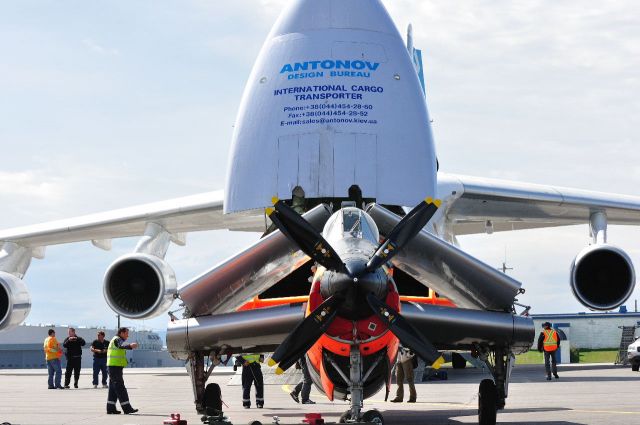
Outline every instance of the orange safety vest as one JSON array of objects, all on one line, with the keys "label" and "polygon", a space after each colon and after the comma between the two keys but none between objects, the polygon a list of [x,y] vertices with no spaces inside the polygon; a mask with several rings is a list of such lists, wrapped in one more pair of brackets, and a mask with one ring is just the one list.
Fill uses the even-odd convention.
[{"label": "orange safety vest", "polygon": [[44,349],[46,360],[50,360],[59,359],[62,355],[62,350],[58,341],[55,336],[50,336],[45,339],[44,344]]},{"label": "orange safety vest", "polygon": [[556,331],[552,329],[546,330],[543,330],[544,338],[543,345],[544,351],[553,351],[557,350],[558,346],[557,342],[558,340],[558,335]]}]

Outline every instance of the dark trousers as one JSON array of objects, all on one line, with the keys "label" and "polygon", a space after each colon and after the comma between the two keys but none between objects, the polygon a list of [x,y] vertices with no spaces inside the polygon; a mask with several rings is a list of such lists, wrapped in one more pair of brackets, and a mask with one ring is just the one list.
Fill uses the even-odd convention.
[{"label": "dark trousers", "polygon": [[65,386],[69,386],[70,382],[72,371],[74,376],[74,384],[77,385],[79,380],[81,365],[81,356],[75,357],[67,358],[67,361],[65,375]]},{"label": "dark trousers", "polygon": [[254,361],[247,366],[243,366],[242,371],[243,402],[243,406],[251,406],[250,397],[250,391],[252,383],[255,385],[255,390],[256,406],[264,406],[264,401],[263,394],[264,388],[263,381],[263,377],[260,364]]},{"label": "dark trousers", "polygon": [[413,364],[411,360],[403,362],[398,362],[396,365],[396,381],[398,387],[396,394],[396,399],[403,400],[404,394],[404,380],[406,379],[409,386],[409,400],[415,401],[417,397],[416,390],[414,383],[414,373]]},{"label": "dark trousers", "polygon": [[310,391],[312,382],[308,367],[304,358],[300,360],[301,369],[303,374],[303,379],[296,386],[292,392],[297,395],[301,393],[301,400],[305,401],[309,400]]},{"label": "dark trousers", "polygon": [[544,351],[545,368],[547,376],[551,376],[551,372],[555,376],[557,375],[556,350],[552,351]]},{"label": "dark trousers", "polygon": [[107,411],[115,411],[117,402],[119,402],[125,412],[129,411],[133,408],[130,406],[128,393],[123,378],[123,367],[117,366],[108,366],[109,382],[109,386],[107,406]]},{"label": "dark trousers", "polygon": [[94,357],[93,362],[93,382],[92,380],[93,385],[98,385],[98,381],[99,373],[102,372],[102,385],[106,385],[107,381],[108,373],[106,364],[107,360],[106,358],[98,358]]}]

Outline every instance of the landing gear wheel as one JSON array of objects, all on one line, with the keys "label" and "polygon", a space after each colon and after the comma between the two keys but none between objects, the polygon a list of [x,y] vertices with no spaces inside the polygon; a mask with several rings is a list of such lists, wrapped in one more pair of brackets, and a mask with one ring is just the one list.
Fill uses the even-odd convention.
[{"label": "landing gear wheel", "polygon": [[497,417],[497,392],[495,383],[490,379],[485,379],[480,382],[478,397],[478,411],[479,425],[495,425]]},{"label": "landing gear wheel", "polygon": [[259,421],[255,420],[255,421],[248,422],[250,423],[247,425],[261,425],[263,424]]},{"label": "landing gear wheel", "polygon": [[640,370],[640,363],[639,363],[632,364],[632,368],[631,366],[632,371],[636,371],[636,372]]},{"label": "landing gear wheel", "polygon": [[463,356],[458,353],[453,352],[451,360],[453,369],[462,369],[466,368],[466,360]]},{"label": "landing gear wheel", "polygon": [[211,416],[220,414],[222,410],[221,390],[218,384],[214,383],[209,383],[205,389],[203,403],[206,410],[206,414]]},{"label": "landing gear wheel", "polygon": [[380,412],[376,410],[371,410],[366,412],[365,412],[363,416],[362,417],[362,422],[366,422],[373,423],[377,425],[384,425],[384,421],[382,416]]},{"label": "landing gear wheel", "polygon": [[347,423],[351,418],[351,413],[349,410],[341,415],[339,419],[339,423]]}]

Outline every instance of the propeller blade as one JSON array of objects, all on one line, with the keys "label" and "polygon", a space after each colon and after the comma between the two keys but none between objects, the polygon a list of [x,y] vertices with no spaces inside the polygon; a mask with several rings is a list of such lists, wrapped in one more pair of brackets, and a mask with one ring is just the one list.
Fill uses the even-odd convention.
[{"label": "propeller blade", "polygon": [[393,229],[385,241],[381,243],[379,247],[367,263],[365,271],[372,271],[378,268],[383,264],[388,261],[414,237],[419,233],[422,228],[426,225],[441,204],[441,200],[434,200],[431,198],[427,198],[415,207],[407,214],[402,219]]},{"label": "propeller blade", "polygon": [[400,341],[406,347],[413,351],[433,368],[438,370],[444,362],[444,359],[431,342],[427,340],[405,319],[396,311],[370,293],[367,296],[367,302],[374,312]]},{"label": "propeller blade", "polygon": [[324,238],[303,218],[293,209],[281,200],[274,198],[274,208],[267,208],[266,212],[271,220],[285,236],[297,244],[301,250],[315,261],[329,270],[343,272],[347,271],[340,257]]},{"label": "propeller blade", "polygon": [[279,362],[276,374],[280,374],[290,367],[305,353],[310,349],[313,345],[325,332],[336,316],[338,310],[344,301],[344,297],[333,295],[326,300],[302,321],[296,327],[277,348],[267,363],[272,366]]}]

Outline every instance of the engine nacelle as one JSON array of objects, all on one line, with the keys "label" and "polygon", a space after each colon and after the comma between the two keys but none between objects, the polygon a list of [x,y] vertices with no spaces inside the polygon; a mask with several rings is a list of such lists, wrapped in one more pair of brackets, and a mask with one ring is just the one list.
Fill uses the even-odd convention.
[{"label": "engine nacelle", "polygon": [[573,261],[571,268],[570,286],[575,296],[581,304],[593,310],[609,310],[619,307],[630,297],[635,285],[635,274],[633,265],[628,255],[620,248],[606,244],[595,244],[587,247],[580,252]]},{"label": "engine nacelle", "polygon": [[11,274],[6,272],[0,271],[0,330],[7,330],[17,326],[25,320],[29,313],[31,308],[31,300],[26,286],[22,280]]},{"label": "engine nacelle", "polygon": [[141,253],[135,253],[120,257],[110,265],[105,274],[103,292],[108,305],[117,313],[125,317],[133,319],[144,319],[158,316],[169,309],[177,292],[177,284],[174,271],[165,261],[155,256]]}]

